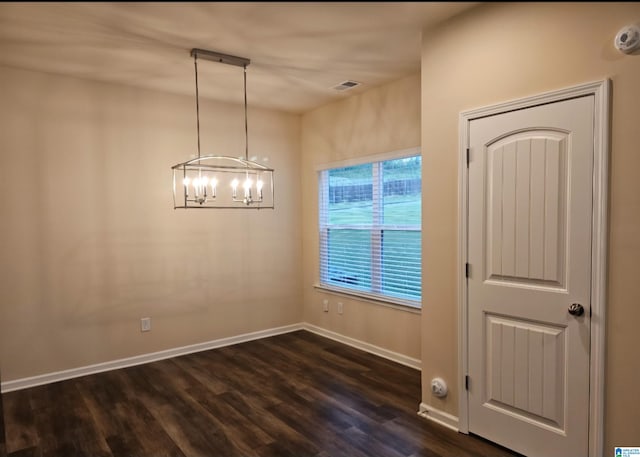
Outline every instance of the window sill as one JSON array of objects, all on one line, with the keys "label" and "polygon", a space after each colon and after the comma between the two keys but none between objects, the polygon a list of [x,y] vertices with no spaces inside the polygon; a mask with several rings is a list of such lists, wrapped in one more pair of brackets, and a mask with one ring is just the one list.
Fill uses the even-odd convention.
[{"label": "window sill", "polygon": [[421,314],[421,306],[416,304],[415,305],[401,299],[394,299],[390,297],[387,298],[374,295],[342,288],[318,284],[314,284],[314,288],[318,290],[337,295],[346,296],[379,305],[384,306],[414,314]]}]

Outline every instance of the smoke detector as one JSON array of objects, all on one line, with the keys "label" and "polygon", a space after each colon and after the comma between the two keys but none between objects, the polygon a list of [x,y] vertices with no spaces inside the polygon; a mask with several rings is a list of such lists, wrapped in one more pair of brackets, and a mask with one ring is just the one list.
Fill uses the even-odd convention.
[{"label": "smoke detector", "polygon": [[344,91],[349,90],[360,85],[361,83],[351,80],[347,80],[331,88],[337,91]]},{"label": "smoke detector", "polygon": [[637,25],[629,25],[621,29],[616,36],[614,42],[616,48],[620,51],[627,54],[631,53],[640,47],[640,27]]}]

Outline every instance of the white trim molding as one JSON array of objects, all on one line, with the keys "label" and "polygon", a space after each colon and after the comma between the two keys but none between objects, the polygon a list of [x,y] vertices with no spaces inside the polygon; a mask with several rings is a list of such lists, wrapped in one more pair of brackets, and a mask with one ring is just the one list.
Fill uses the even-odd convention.
[{"label": "white trim molding", "polygon": [[419,408],[418,415],[441,425],[457,432],[459,431],[459,419],[455,416],[445,412],[426,404],[427,403],[421,402]]},{"label": "white trim molding", "polygon": [[366,163],[390,160],[421,155],[421,150],[420,146],[404,149],[389,152],[385,152],[363,156],[356,157],[327,163],[318,164],[315,168],[316,171],[321,171],[336,168],[358,165]]},{"label": "white trim molding", "polygon": [[371,303],[382,306],[385,306],[390,308],[415,314],[421,314],[421,302],[417,302],[417,305],[411,304],[412,302],[388,296],[369,294],[357,290],[349,289],[326,285],[318,284],[314,284],[314,288],[322,292],[334,295],[342,296],[346,296],[350,298],[355,298],[364,302]]},{"label": "white trim molding", "polygon": [[269,337],[301,330],[305,330],[342,343],[409,367],[419,370],[421,369],[421,361],[417,359],[401,354],[352,338],[306,323],[299,323],[290,325],[233,336],[187,346],[180,347],[81,367],[3,382],[0,386],[0,391],[4,393],[70,379],[92,374],[144,364],[179,356],[223,347]]},{"label": "white trim molding", "polygon": [[593,82],[459,113],[458,219],[458,316],[458,364],[460,376],[457,383],[460,395],[459,414],[459,432],[468,433],[468,396],[463,382],[468,370],[468,347],[467,286],[464,269],[467,257],[468,219],[467,211],[468,199],[468,172],[466,164],[466,151],[469,144],[469,125],[472,120],[506,112],[588,95],[594,96],[594,146],[592,235],[591,291],[592,303],[590,370],[590,386],[589,457],[596,457],[604,454],[605,346],[606,279],[607,275],[608,185],[610,99],[611,81],[607,79]]},{"label": "white trim molding", "polygon": [[414,358],[392,351],[382,348],[378,346],[355,339],[308,323],[303,323],[302,328],[316,334],[348,345],[356,348],[409,367],[417,370],[421,370],[421,360]]},{"label": "white trim molding", "polygon": [[233,336],[196,344],[135,356],[77,368],[9,381],[1,383],[0,391],[4,393],[70,379],[92,374],[144,364],[179,356],[237,344],[295,331],[303,329],[303,324],[298,323],[290,325]]}]

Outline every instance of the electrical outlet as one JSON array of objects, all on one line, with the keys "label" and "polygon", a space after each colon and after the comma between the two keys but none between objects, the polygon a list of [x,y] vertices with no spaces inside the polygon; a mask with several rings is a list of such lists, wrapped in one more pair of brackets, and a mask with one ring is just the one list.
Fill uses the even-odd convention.
[{"label": "electrical outlet", "polygon": [[150,331],[151,329],[151,317],[141,318],[141,331],[143,332]]},{"label": "electrical outlet", "polygon": [[324,299],[323,302],[323,311],[325,312],[329,312],[329,301],[328,299]]},{"label": "electrical outlet", "polygon": [[343,314],[343,304],[342,302],[338,302],[337,305],[337,310],[338,314]]}]

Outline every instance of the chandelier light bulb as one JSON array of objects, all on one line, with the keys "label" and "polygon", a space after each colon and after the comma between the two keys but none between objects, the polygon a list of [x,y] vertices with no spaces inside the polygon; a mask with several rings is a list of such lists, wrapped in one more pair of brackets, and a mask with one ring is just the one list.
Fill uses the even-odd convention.
[{"label": "chandelier light bulb", "polygon": [[243,184],[244,190],[244,194],[245,198],[251,199],[251,187],[253,183],[251,179],[247,177]]},{"label": "chandelier light bulb", "polygon": [[239,183],[238,179],[233,179],[231,183],[232,191],[232,198],[234,198],[234,200],[237,196],[237,187]]},{"label": "chandelier light bulb", "polygon": [[186,177],[183,179],[183,183],[185,191],[185,195],[188,199],[189,194],[188,189],[190,182],[190,178]]},{"label": "chandelier light bulb", "polygon": [[199,178],[194,178],[193,181],[193,185],[195,197],[197,202],[202,202],[203,189],[202,188],[202,180]]},{"label": "chandelier light bulb", "polygon": [[256,187],[258,195],[258,199],[261,200],[262,200],[263,196],[263,192],[262,191],[264,183],[261,179],[258,179],[256,183]]},{"label": "chandelier light bulb", "polygon": [[213,177],[212,177],[210,181],[211,186],[212,190],[212,198],[216,198],[216,191],[218,182],[217,178]]}]

